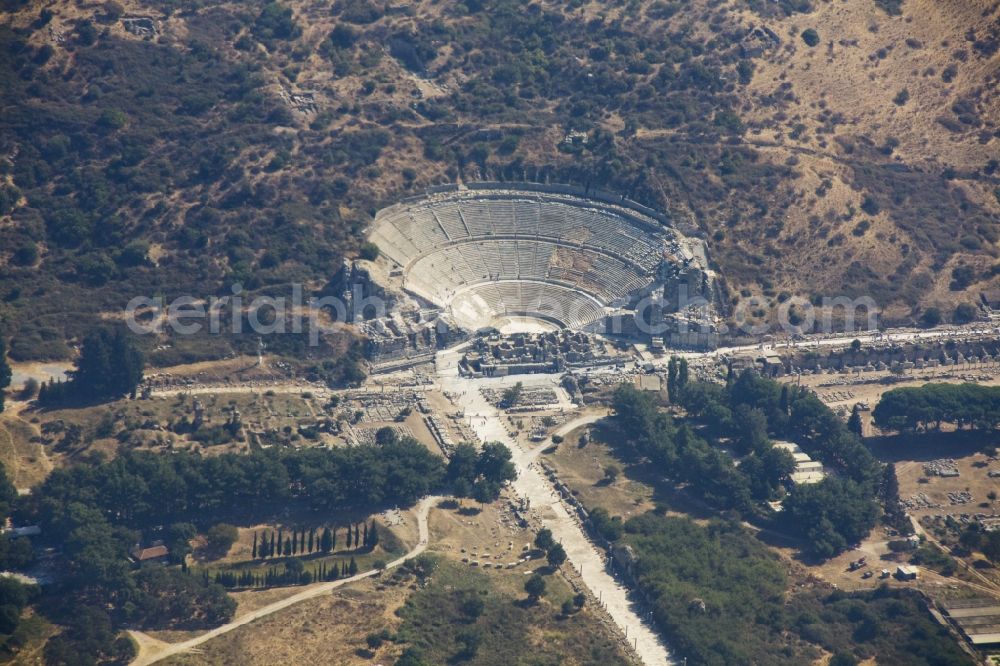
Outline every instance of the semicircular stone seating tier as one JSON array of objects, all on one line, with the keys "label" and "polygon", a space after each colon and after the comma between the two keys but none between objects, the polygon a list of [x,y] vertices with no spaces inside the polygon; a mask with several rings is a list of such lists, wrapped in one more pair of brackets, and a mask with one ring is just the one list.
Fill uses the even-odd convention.
[{"label": "semicircular stone seating tier", "polygon": [[383,254],[403,268],[405,289],[442,307],[484,309],[495,316],[512,315],[538,316],[577,329],[603,316],[605,306],[622,304],[630,295],[648,285],[662,257],[661,236],[619,215],[601,208],[555,201],[510,199],[467,199],[421,202],[381,213],[370,237]]}]

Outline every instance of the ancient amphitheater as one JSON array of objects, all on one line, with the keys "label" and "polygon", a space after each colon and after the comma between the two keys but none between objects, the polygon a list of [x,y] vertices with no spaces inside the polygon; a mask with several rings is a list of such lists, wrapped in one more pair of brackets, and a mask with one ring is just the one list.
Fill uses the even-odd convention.
[{"label": "ancient amphitheater", "polygon": [[504,327],[512,322],[528,320],[542,326],[582,329],[603,327],[606,315],[627,308],[662,283],[666,273],[678,273],[697,260],[683,238],[655,217],[656,213],[621,199],[598,200],[564,192],[481,187],[435,193],[406,201],[378,212],[370,236],[388,264],[385,273],[402,291],[420,303],[436,307],[449,314],[460,327],[473,330],[487,326]]}]

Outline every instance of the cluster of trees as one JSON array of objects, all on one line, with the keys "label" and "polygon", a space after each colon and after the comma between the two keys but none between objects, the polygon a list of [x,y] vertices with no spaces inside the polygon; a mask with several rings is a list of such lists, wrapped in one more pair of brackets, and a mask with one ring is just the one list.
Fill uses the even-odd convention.
[{"label": "cluster of trees", "polygon": [[[807,539],[809,551],[824,558],[841,551],[871,529],[877,517],[876,495],[882,475],[881,467],[856,435],[811,392],[775,382],[748,371],[730,377],[725,386],[689,380],[678,361],[672,399],[684,407],[693,422],[701,424],[703,433],[718,442],[724,442],[741,460],[737,466],[732,456],[705,440],[686,422],[678,426],[668,413],[658,409],[653,397],[630,386],[621,386],[614,396],[615,422],[625,437],[619,446],[628,454],[648,459],[677,481],[687,482],[704,499],[715,506],[748,515],[765,512],[760,502],[789,493],[779,518],[789,530]],[[816,484],[789,488],[794,462],[788,453],[772,445],[771,437],[795,440],[808,454],[840,472]]]},{"label": "cluster of trees", "polygon": [[120,634],[107,613],[103,609],[87,605],[77,605],[64,610],[60,616],[60,622],[63,627],[62,631],[47,641],[44,648],[44,660],[48,664],[128,664],[135,656],[135,645],[129,637]]},{"label": "cluster of trees", "polygon": [[[34,589],[11,578],[2,577],[0,581],[0,644],[4,644],[4,637],[12,635],[19,625],[21,613],[34,595]],[[0,537],[0,570],[8,571],[21,569],[29,564],[33,558],[33,551],[29,538],[12,538],[3,533]],[[5,467],[0,462],[0,524],[4,523],[10,515],[12,504],[17,496],[16,490],[6,475]]]},{"label": "cluster of trees", "polygon": [[68,382],[50,382],[41,386],[38,397],[40,403],[44,405],[56,404],[72,399],[112,399],[134,394],[143,377],[144,357],[132,339],[121,328],[113,332],[101,328],[90,333],[84,340],[79,358]]},{"label": "cluster of trees", "polygon": [[589,523],[591,528],[604,539],[608,541],[614,541],[618,539],[623,535],[624,527],[621,517],[617,516],[612,517],[606,509],[602,507],[593,507],[589,513]]},{"label": "cluster of trees", "polygon": [[[259,537],[255,531],[253,538],[252,553],[253,559],[264,559],[272,557],[287,557],[317,553],[328,554],[336,550],[338,528],[325,527],[317,534],[317,529],[303,530],[293,529],[291,535],[283,536],[282,530],[272,531]],[[379,532],[374,519],[370,525],[365,522],[346,527],[346,550],[372,550],[379,542]]]},{"label": "cluster of trees", "polygon": [[850,594],[839,591],[824,595],[802,594],[793,596],[783,615],[783,621],[801,638],[833,655],[828,663],[832,666],[852,666],[869,661],[917,666],[972,666],[975,662],[962,648],[946,627],[939,625],[928,613],[926,600],[916,591],[882,586],[873,591]]},{"label": "cluster of trees", "polygon": [[[69,618],[81,604],[110,609],[108,617],[114,626],[135,621],[160,626],[182,623],[214,624],[231,616],[227,606],[215,603],[226,596],[218,585],[175,569],[159,574],[132,571],[127,559],[128,550],[146,534],[162,536],[181,558],[197,524],[214,525],[234,515],[242,519],[273,517],[290,506],[324,511],[389,504],[406,506],[444,484],[445,465],[417,442],[408,438],[380,446],[333,450],[267,451],[249,455],[226,454],[209,458],[189,453],[165,456],[144,452],[125,452],[112,461],[58,469],[29,496],[18,499],[17,513],[24,519],[40,523],[45,541],[59,546],[65,560],[64,575],[59,592]],[[368,528],[368,545],[378,540],[378,531]],[[324,540],[314,535],[314,548]],[[303,534],[298,534],[297,546],[301,546]]]},{"label": "cluster of trees", "polygon": [[72,506],[82,503],[113,523],[138,530],[185,521],[213,524],[238,511],[244,516],[266,516],[283,506],[294,505],[322,511],[352,507],[372,507],[387,504],[409,505],[443,484],[445,471],[442,461],[410,437],[378,447],[266,451],[251,455],[226,454],[207,457],[185,452],[167,456],[138,451],[125,452],[112,462],[58,469],[26,500],[24,509],[58,538],[67,536],[62,521]]},{"label": "cluster of trees", "polygon": [[[31,541],[28,537],[16,537],[9,534],[0,534],[0,571],[15,571],[22,570],[30,565],[34,560],[34,550]],[[6,522],[18,497],[16,489],[7,475],[4,465],[0,462],[0,524]],[[1,630],[0,633],[9,633]]]},{"label": "cluster of trees", "polygon": [[[768,500],[778,492],[781,484],[795,466],[786,452],[775,449],[765,437],[759,438],[740,465],[735,464],[732,456],[699,436],[689,423],[677,425],[669,414],[659,409],[652,395],[629,385],[621,385],[614,395],[615,422],[625,436],[618,446],[625,448],[626,455],[647,458],[676,481],[686,483],[707,502],[719,508],[749,514],[755,510],[755,501]],[[759,473],[751,475],[749,469]]]},{"label": "cluster of trees", "polygon": [[945,628],[935,625],[918,593],[887,588],[861,594],[798,592],[789,596],[785,572],[779,558],[736,522],[713,522],[704,527],[686,518],[666,517],[650,512],[626,521],[624,539],[637,554],[633,570],[638,588],[652,608],[654,621],[670,640],[674,654],[692,664],[771,664],[785,666],[814,662],[820,655],[818,648],[836,655],[831,664],[856,664],[869,658],[882,663],[971,665],[970,661]]},{"label": "cluster of trees", "polygon": [[691,664],[799,663],[772,655],[774,636],[757,622],[781,613],[786,587],[786,578],[776,556],[735,523],[714,522],[704,528],[685,518],[670,518],[647,513],[626,521],[624,539],[636,553],[634,572],[636,585],[652,606],[654,619],[678,657],[686,657]]},{"label": "cluster of trees", "polygon": [[[307,570],[302,560],[294,556],[285,561],[284,568],[270,567],[261,574],[251,569],[222,571],[216,572],[212,578],[213,582],[227,589],[246,588],[268,588],[276,586],[307,585],[315,581],[331,581],[356,575],[359,571],[359,567],[353,555],[349,560],[341,560],[340,564],[323,562]],[[208,576],[207,570],[204,575]]]},{"label": "cluster of trees", "polygon": [[977,430],[992,431],[1000,424],[1000,388],[968,383],[958,384],[930,383],[920,387],[907,387],[890,390],[883,395],[873,411],[874,424],[884,430],[911,432],[939,429],[944,424]]},{"label": "cluster of trees", "polygon": [[31,587],[22,584],[13,578],[3,577],[0,580],[0,645],[4,643],[3,639],[13,634],[20,624],[21,614],[24,609],[32,599],[34,591]]},{"label": "cluster of trees", "polygon": [[141,569],[133,574],[134,587],[131,591],[127,615],[130,623],[149,628],[198,628],[217,625],[229,621],[233,616],[236,609],[236,603],[219,584],[210,582],[176,568],[154,566]]},{"label": "cluster of trees", "polygon": [[6,344],[2,336],[0,336],[0,414],[4,411],[6,391],[12,380],[12,371],[7,360],[7,351]]},{"label": "cluster of trees", "polygon": [[678,399],[690,380],[687,360],[683,358],[671,357],[668,362],[667,384],[668,394],[672,400]]},{"label": "cluster of trees", "polygon": [[[96,604],[111,609],[108,618],[114,624],[129,621],[151,626],[214,624],[232,615],[219,592],[223,586],[262,585],[346,575],[357,570],[356,562],[346,563],[336,572],[322,568],[308,572],[296,568],[297,556],[336,549],[337,533],[331,529],[254,534],[253,555],[256,559],[287,557],[286,572],[249,578],[239,572],[226,572],[215,582],[172,569],[157,573],[133,572],[127,560],[127,551],[145,535],[164,538],[175,561],[182,561],[198,525],[209,525],[210,547],[225,552],[237,538],[236,529],[222,520],[237,516],[242,520],[273,517],[290,506],[322,511],[409,504],[450,484],[487,502],[499,492],[499,486],[515,477],[510,451],[500,443],[489,443],[479,452],[469,445],[460,445],[448,467],[412,438],[393,438],[376,446],[338,449],[269,450],[248,455],[226,454],[208,457],[185,452],[170,456],[134,451],[124,452],[112,461],[58,469],[29,496],[17,499],[12,487],[0,489],[0,505],[15,501],[20,519],[39,522],[46,542],[59,546],[66,561],[62,593],[69,617],[78,603]],[[373,549],[381,540],[377,526],[366,522],[346,528],[347,549]],[[2,544],[8,551],[16,544]]]},{"label": "cluster of trees", "polygon": [[301,29],[294,20],[292,10],[276,2],[270,2],[264,6],[251,28],[254,36],[266,43],[275,40],[287,40],[296,38],[302,33]]},{"label": "cluster of trees", "polygon": [[499,405],[503,409],[508,409],[516,406],[519,402],[523,393],[523,382],[518,382],[503,391]]},{"label": "cluster of trees", "polygon": [[967,552],[977,551],[983,553],[991,562],[1000,563],[1000,532],[983,530],[976,522],[965,528],[959,536],[959,546]]},{"label": "cluster of trees", "polygon": [[500,442],[486,442],[478,453],[473,445],[464,443],[456,446],[447,465],[447,479],[454,493],[460,497],[470,497],[483,504],[491,502],[498,498],[500,491],[504,484],[517,478],[516,469],[511,461],[511,451]]},{"label": "cluster of trees", "polygon": [[565,550],[561,543],[555,541],[551,531],[547,528],[543,528],[538,532],[534,541],[535,546],[544,551],[546,555],[546,559],[550,567],[557,569],[566,561],[567,555]]}]

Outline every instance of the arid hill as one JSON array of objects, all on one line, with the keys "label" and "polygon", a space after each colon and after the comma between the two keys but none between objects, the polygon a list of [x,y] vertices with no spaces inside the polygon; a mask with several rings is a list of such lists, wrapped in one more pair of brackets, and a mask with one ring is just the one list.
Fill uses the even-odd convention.
[{"label": "arid hill", "polygon": [[[1000,213],[999,3],[979,0],[822,0],[572,3],[468,0],[464,3],[283,0],[279,2],[7,2],[0,30],[0,177],[0,313],[17,359],[58,357],[101,317],[114,317],[133,295],[221,294],[237,281],[250,293],[282,293],[296,280],[317,291],[335,289],[342,259],[355,255],[374,208],[433,184],[487,178],[581,183],[614,189],[670,213],[677,223],[704,234],[732,295],[763,295],[775,305],[791,296],[871,295],[894,322],[919,319],[924,308],[937,304],[947,319],[957,303],[974,301],[996,284]],[[241,336],[232,341],[180,341],[154,359],[168,363],[252,350],[257,340]]]}]

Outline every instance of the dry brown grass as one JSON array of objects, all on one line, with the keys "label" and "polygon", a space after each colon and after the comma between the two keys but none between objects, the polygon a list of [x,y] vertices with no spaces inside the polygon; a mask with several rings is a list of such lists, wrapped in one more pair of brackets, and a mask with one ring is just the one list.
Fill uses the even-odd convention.
[{"label": "dry brown grass", "polygon": [[[836,137],[882,145],[891,137],[900,143],[889,160],[922,171],[939,172],[946,165],[954,168],[961,175],[950,185],[965,192],[965,196],[995,214],[1000,208],[989,179],[962,178],[962,171],[977,171],[997,155],[997,138],[982,140],[985,129],[1000,115],[1000,96],[987,92],[996,89],[995,72],[999,56],[980,57],[965,37],[971,29],[981,36],[995,29],[995,2],[933,2],[928,0],[910,0],[903,5],[903,17],[889,17],[872,3],[815,3],[815,12],[767,22],[745,11],[742,20],[747,24],[767,25],[782,38],[782,46],[754,60],[757,69],[746,90],[741,115],[751,128],[746,138],[766,159],[778,165],[795,159],[798,178],[790,185],[796,193],[780,238],[782,244],[781,262],[774,269],[776,288],[836,292],[845,288],[839,270],[854,260],[878,274],[890,274],[902,262],[908,243],[912,249],[916,241],[892,222],[890,205],[874,216],[859,212],[864,192],[858,187],[851,167],[857,156],[847,153]],[[911,273],[925,272],[933,279],[929,289],[914,295],[924,302],[954,305],[955,294],[948,289],[951,269],[958,262],[972,263],[982,275],[994,259],[982,252],[959,251],[944,268],[932,267],[930,257],[922,256]],[[959,123],[964,129],[956,134],[938,122],[942,117],[954,121],[953,104],[963,99],[972,99],[980,119],[987,122],[986,128],[977,128]],[[811,49],[801,39],[803,29],[816,28],[822,43]],[[787,93],[779,108],[763,99],[782,90]],[[852,233],[859,221],[868,220],[870,228],[861,236]],[[942,81],[942,72],[950,66],[958,70],[951,82]],[[896,95],[905,88],[910,98],[903,106],[894,102]],[[840,118],[831,133],[822,129],[829,118]],[[746,249],[753,252],[761,239],[745,238]],[[823,180],[828,185],[823,196],[814,195]],[[842,219],[850,206],[858,212],[851,219]],[[803,130],[800,137],[791,132],[797,124]],[[959,61],[955,52],[964,51],[965,62]]]},{"label": "dry brown grass", "polygon": [[379,584],[369,579],[337,590],[329,596],[305,602],[224,635],[202,646],[197,654],[189,654],[165,660],[163,664],[240,664],[270,666],[276,662],[293,663],[368,664],[370,660],[357,654],[365,647],[364,636],[383,627],[391,627],[395,619],[386,611],[399,605],[405,596],[404,591],[397,588],[376,589]]},{"label": "dry brown grass", "polygon": [[581,428],[568,434],[553,454],[544,455],[543,460],[548,462],[556,469],[559,479],[571,489],[584,506],[590,508],[603,507],[613,516],[620,516],[625,520],[654,508],[652,489],[645,483],[631,479],[624,471],[613,484],[604,481],[604,469],[610,465],[625,467],[613,454],[608,445],[596,438],[583,448],[578,446],[579,435],[585,430]]},{"label": "dry brown grass", "polygon": [[3,465],[7,475],[18,489],[28,489],[44,480],[52,468],[52,463],[43,447],[37,442],[38,430],[35,426],[27,421],[16,411],[12,409],[0,417],[0,461]]}]

